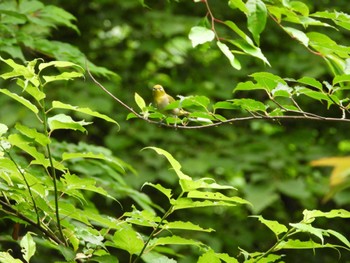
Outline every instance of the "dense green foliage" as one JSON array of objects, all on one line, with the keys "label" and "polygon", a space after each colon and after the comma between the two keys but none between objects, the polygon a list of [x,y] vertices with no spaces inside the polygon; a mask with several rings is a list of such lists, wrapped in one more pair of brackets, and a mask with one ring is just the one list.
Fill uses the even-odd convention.
[{"label": "dense green foliage", "polygon": [[[350,18],[347,1],[291,1],[287,0],[173,1],[108,0],[85,3],[78,1],[57,1],[5,0],[0,3],[0,101],[2,106],[0,123],[0,262],[321,262],[350,261],[350,228],[346,223],[350,216],[349,163],[350,140],[347,133],[349,118],[350,47],[347,42],[350,28]],[[171,95],[182,94],[168,108],[182,107],[191,113],[186,117],[174,117],[160,112],[152,105],[151,87],[158,83],[163,85]]]}]

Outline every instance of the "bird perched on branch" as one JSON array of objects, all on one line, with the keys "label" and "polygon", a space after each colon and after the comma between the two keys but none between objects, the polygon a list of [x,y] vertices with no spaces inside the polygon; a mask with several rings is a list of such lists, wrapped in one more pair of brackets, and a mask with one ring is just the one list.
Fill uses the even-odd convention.
[{"label": "bird perched on branch", "polygon": [[164,89],[161,85],[158,84],[153,87],[153,95],[154,103],[156,107],[159,111],[164,111],[171,114],[171,115],[180,116],[185,116],[189,114],[190,113],[180,108],[176,108],[167,110],[164,109],[169,105],[176,100],[171,96],[166,93]]}]

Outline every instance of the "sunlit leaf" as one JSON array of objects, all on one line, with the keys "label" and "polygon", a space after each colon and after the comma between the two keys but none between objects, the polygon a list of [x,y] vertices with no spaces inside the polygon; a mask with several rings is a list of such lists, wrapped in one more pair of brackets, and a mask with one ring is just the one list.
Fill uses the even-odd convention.
[{"label": "sunlit leaf", "polygon": [[181,170],[181,165],[171,154],[164,150],[160,148],[154,147],[147,147],[143,149],[150,149],[154,150],[157,154],[162,155],[167,158],[167,159],[176,173],[179,178],[180,179],[184,179],[191,180],[191,177],[188,176],[184,174]]},{"label": "sunlit leaf", "polygon": [[146,183],[143,184],[143,188],[145,186],[150,186],[156,189],[162,193],[170,200],[171,196],[172,198],[172,192],[171,194],[172,190],[170,189],[168,189],[159,184],[155,184],[146,182]]},{"label": "sunlit leaf", "polygon": [[307,241],[303,241],[296,239],[288,239],[287,241],[283,241],[279,242],[275,248],[276,252],[277,250],[286,249],[307,249],[326,248],[337,248],[338,246],[330,244],[319,244],[312,240]]},{"label": "sunlit leaf", "polygon": [[50,138],[49,138],[45,135],[44,134],[37,131],[33,128],[30,128],[19,123],[18,122],[15,126],[16,129],[24,135],[30,138],[35,140],[35,141],[43,146],[45,146],[50,143]]},{"label": "sunlit leaf", "polygon": [[307,47],[309,42],[309,39],[305,33],[297,29],[290,27],[283,27],[283,29],[287,31],[292,37],[296,39],[300,42],[305,46]]},{"label": "sunlit leaf", "polygon": [[194,26],[196,27],[192,27],[190,32],[189,35],[189,39],[191,40],[193,48],[194,47],[198,46],[197,45],[212,41],[213,40],[215,36],[214,32],[210,29],[204,27],[198,26]]},{"label": "sunlit leaf", "polygon": [[259,85],[260,85],[265,89],[270,92],[275,88],[276,88],[279,83],[285,85],[287,85],[287,83],[280,77],[271,73],[267,72],[257,72],[250,75],[253,77]]},{"label": "sunlit leaf", "polygon": [[265,28],[267,17],[267,10],[265,5],[263,1],[259,0],[249,0],[246,2],[246,6],[248,10],[248,29],[252,34],[255,41],[259,46],[260,43],[260,35],[263,31]]},{"label": "sunlit leaf", "polygon": [[338,218],[336,217],[343,218],[350,218],[350,212],[346,210],[342,209],[334,209],[328,212],[323,212],[319,210],[304,210],[303,212],[304,218],[303,220],[307,222],[312,219],[315,218],[319,217],[334,218]]},{"label": "sunlit leaf", "polygon": [[245,110],[254,112],[255,111],[261,111],[265,112],[265,111],[267,108],[267,106],[262,103],[262,102],[251,99],[232,99],[233,105],[236,105],[240,107]]},{"label": "sunlit leaf", "polygon": [[246,14],[248,13],[248,11],[247,7],[246,7],[244,2],[241,0],[229,0],[229,6],[233,9],[237,8],[242,12]]},{"label": "sunlit leaf", "polygon": [[70,116],[63,114],[59,114],[52,117],[48,118],[48,124],[51,132],[55,130],[66,129],[74,130],[78,130],[82,132],[85,132],[86,130],[83,126],[91,124],[91,122],[79,121],[74,121]]},{"label": "sunlit leaf", "polygon": [[13,93],[11,92],[6,89],[0,89],[0,92],[10,97],[23,105],[30,110],[36,114],[39,112],[38,108],[28,100],[23,97],[18,95],[19,94]]},{"label": "sunlit leaf", "polygon": [[38,67],[40,71],[41,71],[46,68],[50,67],[63,68],[68,68],[70,67],[78,70],[82,72],[85,70],[80,66],[77,64],[67,61],[52,61],[50,62],[44,63],[40,63]]},{"label": "sunlit leaf", "polygon": [[271,231],[275,233],[276,236],[281,235],[279,234],[284,233],[288,231],[288,228],[284,225],[275,220],[269,220],[265,219],[261,216],[250,216],[253,217],[258,218],[259,221],[268,227]]},{"label": "sunlit leaf", "polygon": [[5,263],[22,263],[24,262],[19,259],[15,258],[8,252],[0,252],[0,262]]},{"label": "sunlit leaf", "polygon": [[322,90],[322,84],[320,82],[313,78],[309,77],[303,77],[299,79],[298,78],[298,82],[304,84],[317,88],[318,90]]},{"label": "sunlit leaf", "polygon": [[291,88],[287,85],[281,84],[283,83],[278,83],[276,87],[273,89],[271,91],[272,96],[277,97],[291,97],[291,96],[293,89]]},{"label": "sunlit leaf", "polygon": [[8,128],[5,124],[1,123],[0,124],[0,136],[1,136],[7,132],[8,130]]},{"label": "sunlit leaf", "polygon": [[192,223],[192,222],[174,221],[172,222],[168,222],[163,225],[162,224],[162,229],[174,229],[189,230],[196,231],[209,232],[213,232],[214,230],[210,228],[206,229]]},{"label": "sunlit leaf", "polygon": [[20,244],[22,249],[21,250],[23,257],[26,261],[26,262],[30,262],[31,257],[35,254],[36,250],[36,245],[32,237],[30,232],[27,232],[25,236],[21,239]]},{"label": "sunlit leaf", "polygon": [[180,199],[172,200],[171,201],[172,206],[173,204],[173,209],[176,210],[193,208],[219,206],[235,206],[237,205],[232,202],[218,201],[205,200],[203,201],[193,201],[192,199],[188,198],[178,198]]},{"label": "sunlit leaf", "polygon": [[228,185],[223,185],[217,184],[215,180],[211,178],[200,178],[202,179],[194,180],[196,181],[183,179],[180,180],[180,184],[182,187],[183,191],[188,192],[192,190],[195,190],[203,188],[210,189],[232,189],[236,190],[237,189],[232,186]]},{"label": "sunlit leaf", "polygon": [[131,255],[135,254],[139,254],[142,249],[144,245],[144,242],[140,234],[133,230],[131,226],[125,224],[124,227],[116,231],[113,237],[113,246],[117,248],[119,248],[126,251]]},{"label": "sunlit leaf", "polygon": [[146,106],[146,104],[144,100],[139,94],[135,92],[134,97],[136,103],[142,112],[143,110],[144,112],[144,110]]},{"label": "sunlit leaf", "polygon": [[104,120],[110,122],[117,124],[119,127],[119,124],[114,120],[108,116],[92,110],[89,108],[83,108],[60,102],[61,101],[53,101],[52,104],[52,108],[59,109],[66,109],[82,113],[86,114],[90,116],[96,117]]},{"label": "sunlit leaf", "polygon": [[205,192],[193,190],[193,191],[188,192],[188,197],[193,199],[194,198],[212,200],[216,200],[220,201],[231,202],[241,204],[250,204],[249,202],[237,196],[229,197],[219,192]]},{"label": "sunlit leaf", "polygon": [[46,75],[42,76],[45,81],[45,85],[46,84],[50,82],[63,80],[66,81],[81,77],[83,77],[83,74],[79,72],[76,72],[72,71],[74,72],[64,72],[58,75],[50,76]]},{"label": "sunlit leaf", "polygon": [[316,236],[321,240],[322,244],[324,243],[323,235],[324,231],[323,229],[313,227],[312,225],[303,223],[290,223],[289,225],[303,232],[306,232]]},{"label": "sunlit leaf", "polygon": [[179,236],[174,235],[166,237],[155,238],[152,243],[153,246],[166,245],[189,245],[200,246],[202,243],[198,241],[181,237]]},{"label": "sunlit leaf", "polygon": [[238,70],[242,69],[241,68],[241,65],[239,61],[238,61],[230,50],[227,45],[219,41],[217,41],[217,45],[224,55],[226,56],[230,63],[232,67]]}]

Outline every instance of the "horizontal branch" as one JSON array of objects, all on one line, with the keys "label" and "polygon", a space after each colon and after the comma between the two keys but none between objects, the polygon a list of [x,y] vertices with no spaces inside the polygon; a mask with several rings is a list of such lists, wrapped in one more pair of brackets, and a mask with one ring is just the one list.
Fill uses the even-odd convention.
[{"label": "horizontal branch", "polygon": [[26,222],[32,226],[36,228],[43,233],[49,238],[53,240],[58,244],[63,245],[65,245],[66,244],[62,241],[55,235],[48,230],[43,227],[42,224],[37,223],[24,215],[12,207],[12,206],[1,200],[0,199],[0,204],[7,209],[2,209],[2,211],[15,217],[17,217],[21,219]]},{"label": "horizontal branch", "polygon": [[87,67],[87,72],[95,84],[97,85],[105,92],[121,105],[131,112],[138,118],[143,120],[151,124],[155,124],[161,126],[172,128],[181,129],[200,129],[204,128],[215,127],[226,124],[231,124],[235,122],[247,121],[256,120],[269,120],[273,121],[284,120],[308,120],[319,121],[342,122],[350,122],[350,119],[342,118],[326,117],[303,111],[299,112],[294,110],[286,111],[294,115],[269,116],[267,115],[254,115],[250,116],[242,117],[231,118],[223,121],[219,121],[212,123],[201,125],[186,125],[168,124],[164,122],[156,121],[147,118],[137,112],[131,107],[118,98],[109,91],[100,83],[95,79]]}]

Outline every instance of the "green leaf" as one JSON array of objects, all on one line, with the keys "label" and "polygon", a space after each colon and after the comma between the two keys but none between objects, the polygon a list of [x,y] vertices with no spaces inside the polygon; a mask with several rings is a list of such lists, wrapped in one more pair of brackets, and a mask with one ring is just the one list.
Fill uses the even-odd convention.
[{"label": "green leaf", "polygon": [[301,31],[294,28],[288,27],[283,27],[284,30],[294,38],[298,40],[300,42],[305,46],[308,47],[309,41],[309,39],[305,33]]},{"label": "green leaf", "polygon": [[235,23],[229,20],[227,21],[225,21],[224,24],[226,25],[238,35],[249,45],[254,46],[254,42],[252,40],[249,36],[245,34],[245,32],[240,29]]},{"label": "green leaf", "polygon": [[113,166],[119,168],[119,171],[124,172],[125,170],[124,166],[118,159],[111,156],[106,155],[102,153],[84,152],[73,152],[67,153],[69,152],[64,152],[62,155],[62,160],[64,161],[74,159],[84,158],[95,159],[101,160],[109,162],[114,165],[116,166]]},{"label": "green leaf", "polygon": [[220,102],[216,102],[213,106],[214,110],[216,111],[218,109],[237,109],[237,108],[232,102],[226,101],[218,101]]},{"label": "green leaf", "polygon": [[53,101],[52,104],[52,108],[57,109],[66,109],[82,113],[86,114],[90,116],[96,117],[104,120],[110,122],[117,124],[119,128],[119,124],[114,120],[106,115],[100,113],[95,111],[93,111],[89,108],[83,108],[76,106],[75,106],[68,104],[63,103],[59,101]]},{"label": "green leaf", "polygon": [[311,240],[307,241],[301,241],[297,239],[290,239],[286,241],[281,241],[275,248],[276,252],[277,250],[286,249],[298,249],[298,250],[303,249],[307,249],[326,248],[334,248],[338,247],[336,245],[328,244],[320,244],[315,242]]},{"label": "green leaf", "polygon": [[38,102],[45,98],[46,96],[46,94],[39,89],[40,88],[36,86],[27,80],[22,80],[24,79],[17,78],[16,83],[18,85],[21,87],[22,87],[23,91],[27,92],[29,94]]},{"label": "green leaf", "polygon": [[[16,77],[22,76],[26,79],[33,81],[35,82],[33,84],[37,86],[39,83],[39,82],[32,67],[26,67],[20,64],[15,63],[12,59],[4,59],[1,57],[0,56],[0,60],[4,62],[14,70],[0,75],[3,79],[15,78]],[[36,63],[37,60],[32,61]]]},{"label": "green leaf", "polygon": [[156,216],[154,212],[150,210],[143,210],[141,211],[137,210],[133,205],[133,211],[131,212],[125,212],[123,216],[124,216],[128,217],[126,221],[135,225],[150,227],[154,228],[157,227],[162,220],[160,217]]},{"label": "green leaf", "polygon": [[71,80],[75,78],[83,77],[84,75],[82,73],[78,72],[64,72],[58,75],[52,76],[48,76],[46,75],[42,76],[45,81],[45,85],[46,84],[50,82],[64,80],[66,81]]},{"label": "green leaf", "polygon": [[136,103],[142,112],[143,112],[146,106],[146,104],[144,100],[139,94],[135,92],[134,98]]},{"label": "green leaf", "polygon": [[309,16],[309,10],[308,6],[304,3],[300,1],[291,1],[288,3],[289,5],[292,9],[293,10],[301,14],[302,16],[307,17]]},{"label": "green leaf", "polygon": [[248,21],[247,20],[248,25],[248,29],[252,34],[255,41],[259,46],[260,42],[260,35],[263,31],[265,28],[267,17],[267,10],[265,4],[260,0],[249,0],[246,2],[246,6],[248,10],[248,17],[247,15]]},{"label": "green leaf", "polygon": [[208,263],[206,262],[215,263],[221,263],[223,260],[223,262],[232,263],[238,263],[239,261],[225,253],[216,253],[211,249],[207,251],[207,252],[200,256],[197,262],[198,263]]},{"label": "green leaf", "polygon": [[309,45],[319,52],[323,55],[325,56],[335,54],[340,57],[343,58],[347,58],[350,51],[350,47],[346,46],[339,45],[333,40],[328,36],[324,34],[316,32],[310,32],[306,34],[308,35],[307,36],[310,40]]},{"label": "green leaf", "polygon": [[48,118],[48,125],[50,129],[50,132],[53,132],[55,130],[65,129],[78,130],[82,132],[85,132],[86,130],[83,126],[91,124],[91,122],[79,121],[74,121],[70,116],[63,114],[59,114],[52,117]]},{"label": "green leaf", "polygon": [[333,80],[332,84],[334,85],[345,82],[350,82],[350,75],[348,74],[344,74],[342,75],[336,75]]},{"label": "green leaf", "polygon": [[34,158],[37,162],[45,167],[47,167],[49,166],[49,162],[41,152],[37,152],[39,151],[34,147],[30,145],[30,143],[27,138],[26,138],[19,134],[12,134],[8,137],[8,141],[13,145],[19,148]]},{"label": "green leaf", "polygon": [[170,199],[172,196],[171,189],[168,189],[159,184],[155,184],[146,182],[146,183],[143,184],[142,189],[145,186],[150,186],[156,189],[162,193],[170,200]]},{"label": "green leaf", "polygon": [[175,221],[173,222],[168,222],[163,225],[162,226],[161,228],[166,230],[171,229],[189,230],[196,231],[209,232],[213,232],[214,230],[210,228],[209,229],[205,229],[199,226],[192,223],[192,222]]},{"label": "green leaf", "polygon": [[204,199],[211,200],[216,200],[220,201],[231,202],[241,204],[250,204],[249,202],[241,198],[236,196],[232,197],[229,197],[219,192],[203,192],[194,190],[189,192],[188,193],[187,197],[190,198]]},{"label": "green leaf", "polygon": [[208,251],[199,257],[198,261],[196,262],[199,263],[205,263],[209,262],[214,263],[221,263],[221,260],[218,258],[213,250],[210,250]]},{"label": "green leaf", "polygon": [[316,228],[309,224],[301,223],[290,223],[289,225],[303,232],[306,232],[312,234],[316,236],[321,239],[322,244],[324,243],[323,234],[324,230],[322,229]]},{"label": "green leaf", "polygon": [[230,63],[232,67],[238,70],[242,69],[241,68],[241,65],[239,61],[237,60],[233,54],[229,49],[227,45],[219,41],[217,41],[217,45],[224,55],[226,56]]},{"label": "green leaf", "polygon": [[194,106],[204,107],[202,108],[207,109],[208,105],[210,104],[210,100],[208,97],[204,96],[188,96],[190,97],[185,97],[182,101],[178,102],[181,103],[177,106],[187,107]]},{"label": "green leaf", "polygon": [[215,206],[213,207],[220,206],[237,206],[233,202],[217,201],[203,200],[205,201],[193,201],[192,199],[188,198],[182,198],[175,200],[171,200],[171,204],[173,205],[173,209],[176,210],[191,208],[208,207]]},{"label": "green leaf", "polygon": [[201,188],[212,189],[232,189],[236,190],[237,189],[233,187],[228,185],[220,185],[216,183],[214,179],[210,178],[202,178],[195,181],[192,180],[180,179],[180,183],[181,187],[184,192],[188,192],[192,190],[196,190]]},{"label": "green leaf", "polygon": [[248,10],[246,6],[245,7],[245,3],[241,0],[229,0],[229,7],[233,9],[237,8],[242,12],[246,14],[248,14]]},{"label": "green leaf", "polygon": [[[172,258],[168,258],[172,256],[170,255],[169,257],[157,252],[154,251],[156,250],[151,250],[141,256],[142,260],[146,263],[175,263],[179,262]],[[105,263],[115,263],[115,259],[114,261],[108,262]],[[100,263],[104,263],[106,262],[102,262]]]},{"label": "green leaf", "polygon": [[85,70],[80,66],[77,64],[67,61],[52,61],[50,62],[44,63],[40,63],[38,67],[40,71],[41,71],[46,68],[50,67],[63,68],[67,68],[71,67],[76,69],[82,72]]},{"label": "green leaf", "polygon": [[279,83],[284,84],[282,85],[287,85],[287,83],[280,77],[271,73],[267,72],[259,72],[249,75],[252,77],[256,80],[256,82],[269,92],[270,92],[275,88],[276,88]]},{"label": "green leaf", "polygon": [[144,245],[143,239],[142,239],[141,235],[134,230],[132,228],[130,225],[125,224],[122,228],[116,231],[113,237],[113,246],[120,249],[125,250],[131,255],[140,253]]},{"label": "green leaf", "polygon": [[131,113],[128,114],[126,118],[126,120],[133,119],[134,118],[138,118],[138,116],[131,112]]},{"label": "green leaf", "polygon": [[298,79],[298,82],[303,84],[311,86],[317,88],[318,90],[322,90],[322,84],[320,82],[313,78],[309,77],[303,77],[300,79]]},{"label": "green leaf", "polygon": [[324,100],[328,102],[329,104],[330,105],[334,103],[329,97],[328,95],[322,92],[312,90],[308,88],[304,87],[295,87],[295,90],[298,95],[302,94],[314,99],[321,101]]},{"label": "green leaf", "polygon": [[278,222],[274,220],[269,220],[265,219],[261,216],[252,216],[250,217],[258,218],[258,220],[266,226],[277,236],[288,231],[288,229],[285,225],[281,224]]},{"label": "green leaf", "polygon": [[11,92],[6,89],[0,89],[0,92],[10,97],[23,105],[30,110],[36,114],[39,112],[38,108],[28,100],[24,98],[23,97]]},{"label": "green leaf", "polygon": [[234,88],[233,92],[235,92],[241,90],[247,91],[252,90],[265,89],[260,85],[256,84],[251,81],[245,81],[247,82],[242,82],[238,83],[238,85]]},{"label": "green leaf", "polygon": [[329,229],[327,230],[326,231],[326,232],[334,236],[347,246],[349,249],[350,247],[350,243],[348,239],[340,233],[336,231]]},{"label": "green leaf", "polygon": [[350,218],[350,212],[346,210],[342,209],[335,209],[328,212],[323,212],[319,210],[305,210],[303,211],[304,219],[302,219],[306,222],[309,222],[310,219],[313,219],[318,217],[335,218]]},{"label": "green leaf", "polygon": [[198,241],[190,239],[188,239],[174,235],[172,236],[166,237],[162,237],[154,239],[153,241],[149,244],[153,246],[166,245],[191,245],[198,246],[198,247],[202,245],[202,243]]},{"label": "green leaf", "polygon": [[207,28],[199,26],[194,26],[196,27],[192,27],[189,34],[189,39],[191,40],[193,48],[194,47],[198,46],[197,45],[212,41],[214,39],[215,35],[215,33],[211,30]]},{"label": "green leaf", "polygon": [[5,134],[8,130],[8,128],[5,124],[1,123],[0,124],[0,137]]},{"label": "green leaf", "polygon": [[0,252],[0,262],[3,263],[22,263],[24,262],[19,259],[13,258],[9,252]]},{"label": "green leaf", "polygon": [[246,41],[239,39],[237,40],[229,40],[230,44],[231,43],[242,50],[245,53],[252,56],[260,59],[265,63],[270,66],[271,66],[269,62],[262,52],[260,48],[246,42]]},{"label": "green leaf", "polygon": [[275,97],[286,97],[290,98],[292,94],[293,89],[291,88],[287,85],[281,84],[283,83],[278,83],[278,85],[272,90],[271,91],[272,96]]},{"label": "green leaf", "polygon": [[321,11],[311,14],[310,15],[310,16],[315,17],[330,19],[337,25],[342,27],[348,30],[350,30],[350,15],[346,13],[342,12],[334,11],[325,10],[327,11]]},{"label": "green leaf", "polygon": [[25,126],[18,123],[15,126],[16,129],[24,135],[30,138],[36,140],[34,141],[40,144],[40,145],[45,146],[49,144],[50,142],[50,138],[49,138],[42,133],[37,132],[36,129]]},{"label": "green leaf", "polygon": [[107,191],[100,187],[96,187],[96,182],[94,179],[90,178],[81,178],[73,174],[74,175],[67,173],[63,175],[61,181],[65,184],[67,192],[68,191],[75,190],[84,190],[94,192],[106,197],[110,198],[116,201],[116,199],[111,196],[107,193]]},{"label": "green leaf", "polygon": [[36,249],[36,245],[30,233],[31,232],[27,232],[20,242],[21,248],[21,250],[23,257],[26,261],[26,262],[30,262],[31,257],[35,254]]},{"label": "green leaf", "polygon": [[46,5],[40,10],[39,15],[40,20],[41,24],[44,21],[50,24],[52,25],[50,26],[56,27],[57,25],[61,25],[72,29],[78,33],[79,33],[79,28],[70,21],[74,21],[77,19],[70,13],[69,13],[63,9],[55,6],[53,5]]},{"label": "green leaf", "polygon": [[189,176],[184,174],[181,170],[181,165],[171,154],[164,150],[160,148],[154,147],[146,147],[143,149],[150,149],[154,150],[157,154],[162,155],[167,159],[176,173],[179,178],[179,179],[183,179],[192,180]]},{"label": "green leaf", "polygon": [[265,112],[267,108],[267,106],[262,103],[262,102],[251,99],[233,99],[233,105],[236,105],[245,110],[253,112],[256,111],[261,111]]}]

